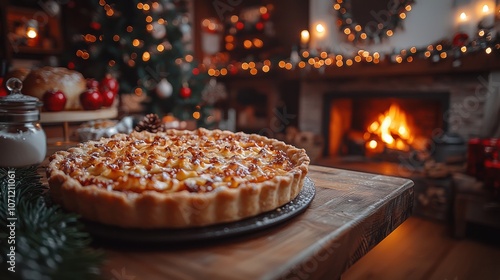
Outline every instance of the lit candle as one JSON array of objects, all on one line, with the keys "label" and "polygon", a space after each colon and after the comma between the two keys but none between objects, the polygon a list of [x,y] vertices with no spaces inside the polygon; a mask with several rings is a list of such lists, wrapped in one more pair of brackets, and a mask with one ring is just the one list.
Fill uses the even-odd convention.
[{"label": "lit candle", "polygon": [[301,47],[303,48],[307,48],[307,44],[308,44],[310,37],[309,31],[307,30],[302,30],[300,35],[301,37]]},{"label": "lit candle", "polygon": [[489,28],[493,27],[494,23],[494,15],[493,11],[491,11],[488,5],[484,5],[482,8],[482,15],[481,26],[485,28]]},{"label": "lit candle", "polygon": [[457,22],[458,32],[463,33],[467,33],[465,34],[471,35],[470,31],[468,27],[470,27],[467,25],[470,25],[468,16],[467,15],[465,12],[461,12],[458,18],[458,24]]},{"label": "lit candle", "polygon": [[467,22],[468,17],[467,16],[465,12],[462,12],[459,17],[459,21],[463,23],[466,22]]},{"label": "lit candle", "polygon": [[318,49],[325,48],[327,44],[325,42],[327,38],[327,31],[323,22],[317,22],[312,24],[313,28],[310,31],[310,36],[309,47],[313,49]]}]

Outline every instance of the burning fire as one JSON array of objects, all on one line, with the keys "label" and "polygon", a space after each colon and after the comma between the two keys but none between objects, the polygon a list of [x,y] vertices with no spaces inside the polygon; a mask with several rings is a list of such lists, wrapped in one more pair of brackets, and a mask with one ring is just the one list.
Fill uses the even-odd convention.
[{"label": "burning fire", "polygon": [[396,104],[391,104],[390,108],[385,112],[379,116],[377,120],[373,122],[368,126],[367,131],[364,135],[364,138],[366,142],[366,148],[373,151],[383,151],[384,146],[393,149],[408,151],[414,139],[407,121],[407,117],[404,111]]}]

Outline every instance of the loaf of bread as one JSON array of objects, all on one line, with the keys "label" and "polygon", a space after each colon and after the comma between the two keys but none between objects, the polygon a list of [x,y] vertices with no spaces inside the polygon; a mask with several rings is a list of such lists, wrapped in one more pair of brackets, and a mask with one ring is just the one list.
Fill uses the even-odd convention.
[{"label": "loaf of bread", "polygon": [[86,90],[86,81],[82,74],[77,71],[72,70],[62,67],[51,67],[47,66],[38,69],[32,70],[26,77],[23,82],[23,87],[22,91],[24,94],[36,97],[42,100],[44,93],[50,90],[60,90],[65,94],[67,101],[66,100],[65,110],[76,110],[81,109],[79,98],[80,94]]}]

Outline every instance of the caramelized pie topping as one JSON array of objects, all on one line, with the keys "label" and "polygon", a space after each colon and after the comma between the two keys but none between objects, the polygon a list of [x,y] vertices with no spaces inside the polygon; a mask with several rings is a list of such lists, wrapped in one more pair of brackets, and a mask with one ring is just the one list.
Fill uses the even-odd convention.
[{"label": "caramelized pie topping", "polygon": [[296,165],[286,152],[268,143],[264,142],[257,137],[251,137],[247,134],[237,133],[230,134],[198,129],[197,131],[175,132],[169,131],[162,133],[135,132],[130,135],[118,135],[112,138],[95,141],[89,141],[69,150],[67,156],[58,163],[59,170],[80,182],[83,187],[92,185],[109,190],[139,193],[148,190],[159,192],[177,192],[185,190],[192,192],[210,192],[222,188],[237,188],[244,184],[259,183],[290,172]]}]

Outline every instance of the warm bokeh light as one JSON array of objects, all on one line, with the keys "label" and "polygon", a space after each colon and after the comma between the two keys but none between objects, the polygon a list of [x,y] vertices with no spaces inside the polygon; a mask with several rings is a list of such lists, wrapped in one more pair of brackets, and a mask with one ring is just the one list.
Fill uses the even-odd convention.
[{"label": "warm bokeh light", "polygon": [[485,4],[482,8],[482,12],[486,14],[487,12],[488,14],[490,10],[488,5]]},{"label": "warm bokeh light", "polygon": [[257,38],[253,39],[253,45],[257,48],[262,48],[264,44],[263,41]]},{"label": "warm bokeh light", "polygon": [[326,31],[325,27],[320,23],[316,25],[315,30],[316,30],[318,34],[323,35]]},{"label": "warm bokeh light", "polygon": [[378,142],[376,140],[372,140],[368,142],[368,147],[372,149],[374,149],[378,146]]},{"label": "warm bokeh light", "polygon": [[38,36],[37,32],[35,28],[28,27],[26,31],[26,35],[27,37],[32,39],[37,37]]},{"label": "warm bokeh light", "polygon": [[252,42],[250,40],[246,40],[243,42],[243,46],[247,49],[250,49],[252,46]]},{"label": "warm bokeh light", "polygon": [[465,22],[468,18],[467,14],[464,12],[462,12],[459,16],[459,20],[463,22]]},{"label": "warm bokeh light", "polygon": [[307,30],[302,30],[300,35],[301,39],[301,43],[303,44],[307,44],[309,42],[310,36],[309,31]]}]

